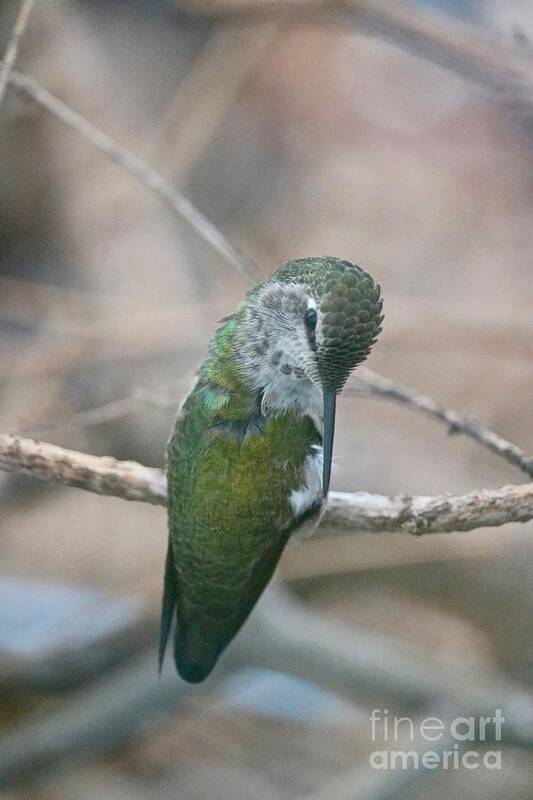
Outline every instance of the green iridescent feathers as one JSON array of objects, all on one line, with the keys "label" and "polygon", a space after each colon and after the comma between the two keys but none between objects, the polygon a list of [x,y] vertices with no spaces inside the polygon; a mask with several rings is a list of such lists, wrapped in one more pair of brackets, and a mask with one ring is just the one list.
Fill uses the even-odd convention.
[{"label": "green iridescent feathers", "polygon": [[241,420],[242,436],[237,429],[230,402],[223,410],[225,417],[210,411],[212,400],[199,385],[186,401],[168,448],[168,467],[169,549],[174,570],[166,579],[163,630],[169,631],[169,610],[177,606],[177,626],[174,655],[179,672],[187,681],[201,681],[210,672],[222,650],[238,631],[270,578],[290,533],[293,516],[289,500],[290,492],[299,488],[303,461],[310,448],[321,440],[311,419],[293,415],[269,419],[257,435],[243,435],[249,419]]},{"label": "green iridescent feathers", "polygon": [[383,319],[380,287],[365,270],[347,261],[331,257],[293,260],[284,265],[272,276],[271,280],[289,283],[308,283],[317,297],[323,317],[322,326],[323,345],[318,352],[319,368],[325,384],[339,392],[352,370],[366,359],[380,332]]},{"label": "green iridescent feathers", "polygon": [[263,288],[274,283],[287,284],[306,284],[319,304],[322,316],[322,344],[317,353],[320,372],[324,383],[339,392],[353,369],[367,358],[380,332],[383,319],[380,287],[368,272],[345,260],[325,256],[317,258],[300,259],[287,262],[271,275],[267,281],[248,292],[245,299],[234,314],[224,319],[212,343],[206,360],[199,373],[200,377],[206,380],[214,379],[227,387],[231,391],[239,391],[234,369],[226,369],[235,356],[234,347],[235,333],[249,303],[253,302]]}]

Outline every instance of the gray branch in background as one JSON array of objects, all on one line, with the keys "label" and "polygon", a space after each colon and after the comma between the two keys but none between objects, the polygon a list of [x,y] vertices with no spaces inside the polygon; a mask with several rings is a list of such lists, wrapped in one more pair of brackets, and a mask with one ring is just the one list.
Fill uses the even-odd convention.
[{"label": "gray branch in background", "polygon": [[[447,426],[449,434],[464,434],[533,478],[533,458],[520,448],[493,431],[473,417],[463,415],[446,407],[434,399],[413,390],[365,367],[359,366],[351,381],[344,389],[345,394],[352,397],[368,394],[393,401],[438,420]],[[100,406],[78,412],[59,422],[53,422],[17,431],[17,435],[35,437],[59,431],[81,429],[120,419],[150,404],[155,405],[160,408],[177,408],[176,386],[167,398],[141,387],[137,387],[127,395]],[[182,389],[190,381],[183,381]]]},{"label": "gray branch in background", "polygon": [[251,262],[232,245],[228,240],[191,202],[169,182],[138,157],[121,146],[112,138],[43,87],[32,77],[12,70],[9,79],[10,84],[22,95],[35,102],[110,158],[114,163],[123,168],[159,197],[204,240],[210,244],[212,248],[226,259],[241,275],[251,280],[256,280],[255,270]]},{"label": "gray branch in background", "polygon": [[[498,92],[505,98],[515,101],[519,98],[529,108],[533,103],[533,60],[523,52],[500,41],[480,36],[476,30],[445,17],[421,12],[387,0],[266,0],[260,2],[213,4],[208,0],[193,0],[183,5],[193,11],[217,16],[274,13],[283,15],[324,12],[338,16],[346,13],[364,32],[382,37]],[[26,0],[21,10],[14,34],[0,72],[0,102],[2,94],[2,79],[10,83],[19,93],[35,102],[134,176],[158,196],[241,274],[252,281],[257,281],[257,271],[254,264],[239,251],[187,198],[152,168],[39,84],[35,78],[11,69],[16,53],[18,42],[25,25],[31,2]]]},{"label": "gray branch in background", "polygon": [[391,399],[415,410],[437,419],[444,423],[448,426],[450,434],[461,433],[465,434],[526,473],[529,477],[533,478],[533,457],[527,455],[524,450],[506,440],[476,420],[448,409],[430,397],[414,392],[410,389],[364,367],[359,367],[355,374],[354,381],[351,388],[358,383],[362,384],[371,394]]},{"label": "gray branch in background", "polygon": [[5,55],[0,67],[0,105],[2,102],[6,88],[12,76],[12,70],[16,60],[18,53],[20,42],[26,28],[30,14],[33,8],[35,0],[22,0],[16,20],[6,48]]},{"label": "gray branch in background", "polygon": [[[257,277],[254,265],[241,254],[211,222],[165,179],[139,158],[123,148],[110,137],[41,86],[33,77],[12,71],[8,79],[17,90],[37,103],[96,147],[120,166],[124,168],[160,197],[204,239],[245,277],[255,281]],[[533,459],[522,450],[473,420],[446,409],[431,398],[418,394],[362,367],[358,373],[359,381],[374,393],[390,398],[437,418],[449,425],[451,432],[461,431],[503,457],[533,478]],[[360,13],[366,7],[379,17],[391,13],[377,3],[361,3]],[[390,25],[399,13],[405,25],[414,25],[411,12],[406,16],[403,11],[394,9]],[[527,62],[532,71],[531,81],[533,84],[533,64]],[[414,19],[418,18],[415,12]]]},{"label": "gray branch in background", "polygon": [[[533,518],[533,484],[478,491],[462,496],[413,497],[409,496],[387,497],[362,493],[350,494],[332,493],[324,521],[332,527],[353,528],[375,532],[403,530],[417,535],[502,525],[511,522],[523,522]],[[159,504],[165,503],[165,477],[160,471],[130,462],[118,462],[113,459],[96,457],[4,434],[1,438],[0,465],[2,469],[26,473],[45,481],[56,481],[98,493]],[[40,105],[95,146],[163,199],[242,274],[253,278],[253,269],[218,230],[185,198],[155,171],[41,86],[31,77],[12,71],[9,80],[17,90]],[[444,410],[428,398],[417,396],[367,372],[367,385],[373,384],[374,391],[393,398],[438,417],[467,433],[530,473],[531,462],[523,451],[477,425]]]},{"label": "gray branch in background", "polygon": [[[417,535],[470,530],[481,527],[499,526],[512,522],[525,522],[533,519],[533,483],[521,485],[511,485],[491,490],[478,490],[465,495],[442,495],[433,497],[400,495],[389,497],[361,492],[353,493],[331,492],[323,522],[325,527],[347,529],[379,533],[401,531]],[[0,434],[0,469],[30,476],[43,481],[60,483],[99,494],[159,505],[166,505],[166,479],[163,471],[129,461],[120,461],[107,457],[99,457],[8,434]]]}]

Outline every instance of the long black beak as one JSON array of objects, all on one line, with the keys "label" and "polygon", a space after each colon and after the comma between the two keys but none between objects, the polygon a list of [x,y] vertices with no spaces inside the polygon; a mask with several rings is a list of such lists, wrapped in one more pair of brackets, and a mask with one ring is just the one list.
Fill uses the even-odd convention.
[{"label": "long black beak", "polygon": [[323,457],[323,494],[325,498],[329,490],[332,462],[332,456],[335,426],[336,396],[335,390],[328,389],[324,389],[323,400],[324,410]]}]

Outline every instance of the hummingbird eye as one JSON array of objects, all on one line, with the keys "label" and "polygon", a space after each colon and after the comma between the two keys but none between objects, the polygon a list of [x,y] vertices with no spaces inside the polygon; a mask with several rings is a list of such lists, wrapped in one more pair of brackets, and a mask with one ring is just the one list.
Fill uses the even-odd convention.
[{"label": "hummingbird eye", "polygon": [[311,331],[314,331],[316,327],[318,318],[316,309],[311,307],[307,309],[306,313],[304,318],[306,327]]}]

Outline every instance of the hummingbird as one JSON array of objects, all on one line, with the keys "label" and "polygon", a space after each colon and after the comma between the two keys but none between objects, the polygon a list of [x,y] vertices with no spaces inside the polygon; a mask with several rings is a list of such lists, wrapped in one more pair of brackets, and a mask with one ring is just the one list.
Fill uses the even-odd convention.
[{"label": "hummingbird", "polygon": [[198,372],[196,384],[180,406],[167,447],[168,517],[169,536],[164,579],[159,655],[160,671],[174,621],[174,659],[179,676],[194,684],[208,677],[220,655],[241,628],[271,578],[288,540],[317,526],[326,503],[330,481],[337,397],[354,367],[366,359],[379,334],[383,318],[380,288],[367,271],[345,260],[326,256],[290,260],[246,295],[235,312],[222,320]]}]

